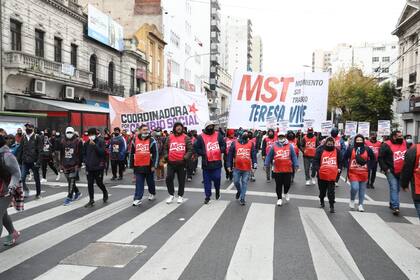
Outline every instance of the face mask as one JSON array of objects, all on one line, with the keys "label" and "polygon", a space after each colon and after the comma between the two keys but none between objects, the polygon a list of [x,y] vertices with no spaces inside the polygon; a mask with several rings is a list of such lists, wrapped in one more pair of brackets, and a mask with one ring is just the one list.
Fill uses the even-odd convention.
[{"label": "face mask", "polygon": [[338,136],[338,132],[337,131],[333,131],[332,133],[331,131],[331,136],[333,137],[337,137]]},{"label": "face mask", "polygon": [[142,138],[146,138],[150,135],[149,134],[147,131],[146,133],[142,133],[141,136]]},{"label": "face mask", "polygon": [[115,137],[118,137],[119,135],[119,133],[114,132]]},{"label": "face mask", "polygon": [[73,133],[66,133],[66,137],[67,139],[71,139],[74,135]]},{"label": "face mask", "polygon": [[287,138],[282,138],[280,139],[279,140],[280,143],[285,143],[286,139]]},{"label": "face mask", "polygon": [[27,135],[28,135],[32,134],[33,130],[31,129],[27,129],[25,130]]},{"label": "face mask", "polygon": [[396,144],[400,145],[403,144],[403,139],[401,138],[397,138],[396,140]]},{"label": "face mask", "polygon": [[241,138],[243,141],[247,141],[248,139],[248,135],[247,134],[243,134]]},{"label": "face mask", "polygon": [[326,145],[325,148],[327,151],[333,151],[334,149],[334,145],[333,145],[329,144],[331,145]]},{"label": "face mask", "polygon": [[413,140],[411,139],[406,139],[406,141],[408,144],[412,144],[413,142]]},{"label": "face mask", "polygon": [[160,132],[156,132],[156,136],[161,136],[163,134]]},{"label": "face mask", "polygon": [[362,147],[363,146],[363,142],[356,142],[355,145],[357,147]]},{"label": "face mask", "polygon": [[22,132],[17,132],[18,135],[22,135]]},{"label": "face mask", "polygon": [[89,139],[92,141],[93,141],[97,138],[96,137],[95,135],[91,135],[90,137],[89,135]]},{"label": "face mask", "polygon": [[313,137],[313,133],[309,133],[306,135],[310,138]]},{"label": "face mask", "polygon": [[88,135],[87,131],[86,133],[84,133],[85,136],[89,136]]},{"label": "face mask", "polygon": [[377,140],[377,138],[375,137],[371,137],[371,142],[375,143]]},{"label": "face mask", "polygon": [[269,139],[270,138],[274,138],[274,134],[270,134],[272,133],[268,134]]},{"label": "face mask", "polygon": [[58,137],[59,135],[60,137],[60,133],[59,133],[54,134]]},{"label": "face mask", "polygon": [[206,133],[211,134],[214,132],[214,127],[208,127],[205,129]]}]

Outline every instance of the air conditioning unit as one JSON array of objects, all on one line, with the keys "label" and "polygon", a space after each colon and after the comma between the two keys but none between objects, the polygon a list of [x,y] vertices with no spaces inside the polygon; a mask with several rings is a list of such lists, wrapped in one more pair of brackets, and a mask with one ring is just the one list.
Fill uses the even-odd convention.
[{"label": "air conditioning unit", "polygon": [[33,79],[32,89],[32,93],[36,95],[45,95],[46,89],[46,85],[45,81],[35,79],[34,81]]},{"label": "air conditioning unit", "polygon": [[65,86],[65,88],[64,95],[65,99],[75,99],[74,88],[74,87]]}]

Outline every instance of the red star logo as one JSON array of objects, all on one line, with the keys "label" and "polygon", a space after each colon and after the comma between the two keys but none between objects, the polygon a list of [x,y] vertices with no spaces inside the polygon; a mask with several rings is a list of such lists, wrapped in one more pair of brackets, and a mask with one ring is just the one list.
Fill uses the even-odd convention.
[{"label": "red star logo", "polygon": [[195,114],[198,110],[195,106],[196,106],[194,102],[192,105],[188,105],[189,107],[189,112],[191,112]]}]

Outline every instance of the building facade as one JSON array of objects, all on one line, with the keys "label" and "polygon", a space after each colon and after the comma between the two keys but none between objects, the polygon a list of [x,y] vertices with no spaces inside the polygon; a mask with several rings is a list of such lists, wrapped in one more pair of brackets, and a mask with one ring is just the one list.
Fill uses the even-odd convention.
[{"label": "building facade", "polygon": [[252,61],[251,65],[252,71],[257,72],[263,72],[263,45],[262,40],[260,36],[254,36],[252,40]]},{"label": "building facade", "polygon": [[315,50],[312,54],[312,72],[327,72],[331,73],[332,72],[331,65],[331,51],[326,51],[319,49],[320,50]]},{"label": "building facade", "polygon": [[131,41],[126,41],[127,49],[123,51],[118,51],[97,41],[89,38],[85,32],[88,18],[76,0],[17,0],[4,2],[2,17],[3,28],[2,46],[3,64],[1,68],[3,77],[2,86],[1,110],[17,112],[25,112],[44,113],[49,117],[38,121],[38,126],[55,128],[63,130],[67,125],[71,125],[80,130],[90,127],[106,127],[108,123],[108,95],[127,96],[136,89],[136,70],[148,67],[143,54],[135,50],[130,49]]}]

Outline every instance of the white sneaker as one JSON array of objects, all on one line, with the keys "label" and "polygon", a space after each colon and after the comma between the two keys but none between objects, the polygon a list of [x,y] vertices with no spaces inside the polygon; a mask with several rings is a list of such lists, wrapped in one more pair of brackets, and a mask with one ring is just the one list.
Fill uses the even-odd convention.
[{"label": "white sneaker", "polygon": [[177,200],[178,205],[179,204],[182,204],[183,202],[183,197],[181,196],[179,196]]},{"label": "white sneaker", "polygon": [[56,178],[56,181],[60,181],[61,175],[59,172]]},{"label": "white sneaker", "polygon": [[154,201],[155,199],[155,195],[151,194],[149,194],[148,199],[150,201]]},{"label": "white sneaker", "polygon": [[167,204],[171,204],[173,202],[174,198],[174,196],[170,195],[168,199],[166,201]]},{"label": "white sneaker", "polygon": [[314,179],[313,177],[311,181],[312,185],[315,185],[316,183],[315,177]]},{"label": "white sneaker", "polygon": [[354,210],[355,206],[355,201],[354,200],[350,200],[349,207]]},{"label": "white sneaker", "polygon": [[30,181],[32,181],[32,176],[31,172],[28,176],[27,180]]},{"label": "white sneaker", "polygon": [[311,184],[310,180],[307,180],[305,185],[308,186]]},{"label": "white sneaker", "polygon": [[43,178],[40,180],[40,183],[47,183],[47,179]]},{"label": "white sneaker", "polygon": [[283,202],[282,199],[279,199],[277,202],[277,206],[282,206]]},{"label": "white sneaker", "polygon": [[134,200],[133,202],[133,206],[138,206],[143,202],[140,200]]},{"label": "white sneaker", "polygon": [[290,200],[289,194],[284,194],[285,199],[288,203]]},{"label": "white sneaker", "polygon": [[363,205],[359,205],[358,208],[359,213],[360,212],[364,212],[365,211],[363,207]]}]

